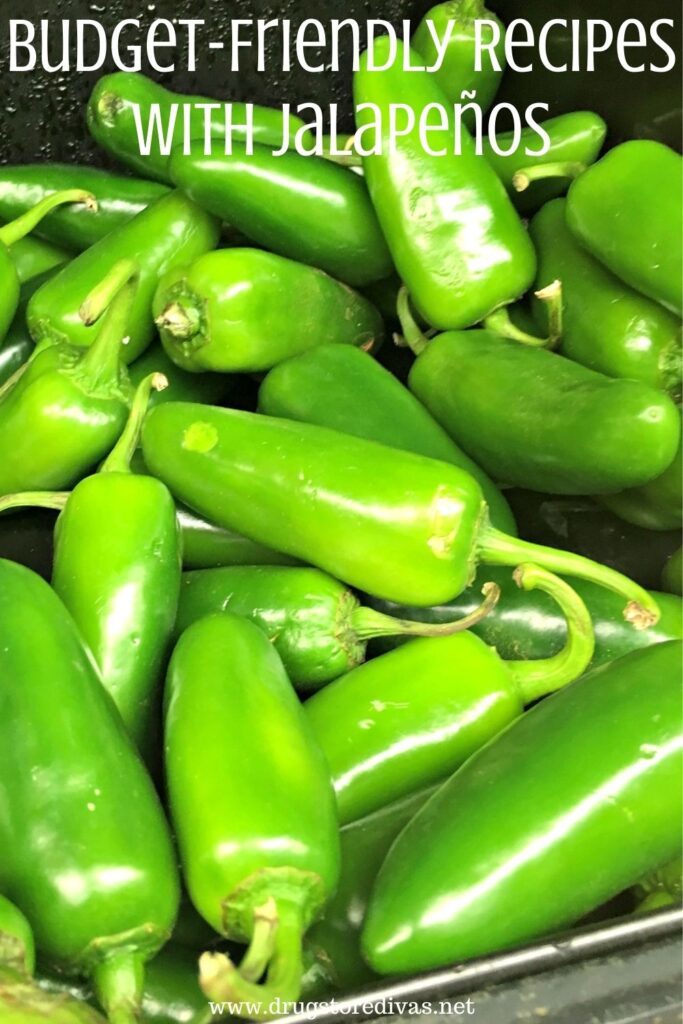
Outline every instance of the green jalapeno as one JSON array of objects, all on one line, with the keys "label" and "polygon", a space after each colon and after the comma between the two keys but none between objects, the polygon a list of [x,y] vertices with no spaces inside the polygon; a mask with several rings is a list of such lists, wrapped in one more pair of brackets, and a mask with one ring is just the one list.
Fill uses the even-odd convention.
[{"label": "green jalapeno", "polygon": [[516,527],[505,498],[492,481],[453,441],[407,389],[389,372],[364,351],[346,346],[318,346],[310,351],[280,364],[268,373],[259,390],[259,409],[267,415],[316,424],[457,465],[474,477],[480,485],[488,505],[493,525],[509,533],[516,533]]},{"label": "green jalapeno", "polygon": [[20,286],[36,277],[41,275],[64,264],[71,258],[71,254],[64,249],[38,238],[29,235],[19,240],[10,246],[9,252],[16,271]]},{"label": "green jalapeno", "polygon": [[88,350],[82,350],[63,343],[39,347],[27,363],[20,367],[0,391],[0,447],[5,454],[0,464],[0,494],[38,490],[62,489],[74,483],[111,449],[125,424],[132,393],[121,355],[130,310],[137,284],[136,266],[129,261],[121,261],[89,298],[92,302],[83,308],[83,315],[95,321],[103,311],[101,292],[105,294],[104,304],[108,303],[99,332],[90,330],[97,338]]},{"label": "green jalapeno", "polygon": [[676,640],[631,653],[596,670],[530,710],[462,766],[417,813],[393,845],[379,873],[369,906],[362,937],[363,951],[372,968],[383,974],[420,971],[501,950],[559,931],[637,881],[643,874],[672,860],[680,850],[681,754],[680,668],[683,643]]},{"label": "green jalapeno", "polygon": [[128,340],[125,351],[126,361],[131,363],[148,346],[153,336],[152,298],[160,276],[172,267],[189,262],[216,245],[218,238],[218,224],[179,192],[171,192],[113,231],[69,263],[33,295],[29,303],[27,316],[29,328],[35,340],[66,341],[75,346],[88,346],[92,339],[78,312],[87,296],[113,269],[120,260],[133,258],[139,267],[139,285],[126,325]]},{"label": "green jalapeno", "polygon": [[157,404],[170,400],[200,402],[217,405],[226,404],[239,407],[239,399],[242,388],[242,379],[224,374],[200,373],[188,373],[179,368],[167,355],[159,342],[153,344],[128,367],[131,381],[137,387],[150,373],[159,372],[168,380],[168,387],[152,393],[149,404],[150,408]]},{"label": "green jalapeno", "polygon": [[671,465],[679,442],[680,424],[677,408],[669,397],[640,381],[610,378],[550,351],[514,342],[488,330],[448,332],[426,342],[412,322],[406,303],[401,304],[402,329],[418,356],[410,372],[409,387],[448,433],[492,477],[520,487],[566,494],[605,494],[652,481]]},{"label": "green jalapeno", "polygon": [[168,188],[155,182],[117,174],[88,166],[52,163],[44,164],[7,165],[0,167],[0,218],[13,219],[55,192],[65,189],[85,188],[96,197],[97,209],[76,205],[56,209],[46,216],[35,229],[36,235],[68,250],[78,252],[88,248],[169,192]]},{"label": "green jalapeno", "polygon": [[[123,163],[146,178],[171,183],[167,168],[170,151],[185,138],[185,115],[189,114],[189,139],[204,139],[208,123],[210,137],[215,140],[246,138],[247,106],[242,103],[231,103],[231,123],[227,124],[222,103],[196,95],[190,96],[174,93],[140,73],[118,72],[102,76],[97,82],[89,99],[86,113],[88,128],[96,142]],[[279,148],[303,128],[303,122],[293,115],[285,116],[281,109],[253,105],[251,137],[258,143]],[[149,154],[142,154],[136,124],[136,112],[145,132],[152,122],[152,106],[159,110],[159,123],[168,129],[167,144],[162,152],[159,141],[152,136]],[[205,104],[211,104],[214,109],[205,116]]]},{"label": "green jalapeno", "polygon": [[[566,619],[555,601],[540,589],[532,593],[522,592],[514,583],[508,568],[496,566],[479,566],[474,583],[451,602],[429,609],[368,598],[370,606],[390,616],[434,623],[450,622],[472,614],[479,605],[482,584],[486,581],[494,582],[500,591],[500,599],[486,616],[470,627],[488,646],[495,648],[504,660],[521,660],[552,657],[560,651],[567,639]],[[620,599],[617,595],[593,583],[576,579],[570,584],[589,610],[595,634],[595,648],[590,667],[595,667],[639,648],[674,639],[683,639],[683,604],[674,594],[658,593],[653,594],[661,613],[658,623],[645,630],[635,630],[622,618]],[[400,636],[372,640],[370,647],[371,655],[390,650],[408,641]]]},{"label": "green jalapeno", "polygon": [[174,502],[164,485],[152,477],[130,473],[129,461],[137,442],[150,391],[167,386],[163,376],[154,374],[139,385],[126,428],[98,473],[79,482],[71,494],[29,493],[0,498],[0,509],[28,504],[63,508],[55,527],[55,548],[52,586],[73,617],[98,666],[104,686],[113,698],[129,733],[149,764],[154,762],[153,740],[158,709],[156,696],[162,664],[175,619],[180,585],[180,541]]},{"label": "green jalapeno", "polygon": [[54,267],[39,276],[32,278],[21,285],[19,301],[15,315],[3,339],[0,340],[0,396],[2,392],[2,387],[28,360],[34,350],[35,346],[26,324],[26,311],[31,295],[56,272]]},{"label": "green jalapeno", "polygon": [[[558,198],[544,206],[531,222],[530,233],[536,246],[539,262],[536,283],[540,289],[558,277],[562,282],[563,328],[560,351],[571,359],[611,377],[635,379],[668,392],[675,400],[681,395],[681,326],[674,316],[661,306],[630,288],[597,261],[575,239],[565,222],[566,202]],[[535,311],[543,326],[544,311],[539,306]]]},{"label": "green jalapeno", "polygon": [[[475,153],[475,145],[466,129],[462,129],[458,156],[454,154],[453,112],[445,111],[440,125],[431,130],[432,153],[426,153],[419,125],[427,110],[447,107],[445,98],[429,72],[402,72],[403,48],[398,44],[396,60],[387,70],[369,71],[366,57],[361,59],[361,67],[354,77],[357,128],[356,143],[363,157],[364,177],[397,270],[407,287],[417,310],[431,326],[441,329],[468,327],[526,292],[535,274],[535,255],[527,233],[494,171]],[[392,140],[390,113],[398,95],[414,117],[414,127]],[[387,63],[389,38],[381,37],[374,46],[375,61]],[[446,149],[445,155],[433,156],[436,149]],[[376,122],[378,111],[382,121],[378,129]]]},{"label": "green jalapeno", "polygon": [[[193,372],[204,370],[245,372],[266,370],[284,359],[321,344],[342,344],[374,348],[382,342],[384,330],[381,316],[363,296],[319,270],[260,250],[235,248],[208,253],[189,266],[172,270],[161,279],[154,299],[153,308],[162,343],[168,355],[180,368]],[[292,317],[292,296],[297,296],[298,316]]]},{"label": "green jalapeno", "polygon": [[465,632],[446,638],[414,641],[356,668],[305,702],[305,710],[314,733],[329,763],[341,823],[355,820],[403,796],[444,779],[523,712],[524,706],[562,687],[582,674],[592,659],[594,640],[590,616],[579,596],[561,579],[534,566],[524,565],[515,570],[515,582],[525,590],[541,589],[557,602],[567,622],[567,644],[548,659],[503,661],[494,649],[472,633]]},{"label": "green jalapeno", "polygon": [[182,636],[171,659],[167,681],[166,762],[170,806],[188,891],[196,908],[218,933],[250,945],[238,969],[225,954],[204,953],[200,961],[200,982],[209,999],[244,1004],[236,1013],[263,1020],[273,999],[297,1000],[303,972],[301,942],[304,931],[316,919],[336,884],[339,870],[338,836],[333,795],[326,766],[280,660],[267,638],[254,624],[226,613],[210,616],[193,624]]},{"label": "green jalapeno", "polygon": [[679,317],[683,314],[683,159],[673,150],[653,140],[635,140],[618,145],[575,180],[568,193],[566,217],[569,228],[583,246],[620,278],[638,291],[660,303]]},{"label": "green jalapeno", "polygon": [[[25,266],[20,277],[13,258],[12,248],[30,232],[34,229],[41,219],[58,206],[67,203],[80,203],[92,208],[96,208],[96,201],[91,194],[80,189],[73,189],[54,193],[11,222],[0,227],[0,340],[4,337],[17,309],[19,301],[22,278],[27,279],[31,274]],[[29,246],[34,256],[36,246]],[[19,258],[23,258],[20,250]],[[42,270],[49,269],[43,266]]]},{"label": "green jalapeno", "polygon": [[531,559],[549,570],[596,581],[627,597],[626,617],[642,628],[658,619],[658,610],[649,594],[612,570],[572,554],[523,542],[497,530],[488,524],[486,504],[478,483],[461,468],[316,426],[225,409],[169,402],[150,411],[141,434],[144,458],[150,471],[166,482],[175,496],[209,519],[305,561],[374,596],[429,605],[453,598],[468,585],[478,562],[511,565]]},{"label": "green jalapeno", "polygon": [[180,633],[193,623],[207,615],[226,611],[250,619],[262,629],[273,643],[293,684],[303,690],[314,690],[343,674],[364,660],[367,641],[377,636],[425,636],[448,635],[468,628],[493,607],[493,601],[480,603],[465,620],[454,619],[438,626],[396,619],[362,606],[356,596],[341,583],[317,569],[273,566],[235,566],[184,573],[175,632]]},{"label": "green jalapeno", "polygon": [[323,159],[290,152],[276,157],[266,146],[254,146],[251,155],[243,143],[233,143],[231,155],[205,155],[203,144],[195,143],[188,155],[177,149],[169,162],[169,172],[174,183],[200,205],[242,232],[249,238],[283,256],[314,266],[351,285],[359,286],[387,277],[394,268],[363,179],[350,170]]},{"label": "green jalapeno", "polygon": [[0,565],[0,670],[5,683],[0,692],[0,774],[3,780],[3,812],[0,818],[0,888],[18,905],[31,923],[41,957],[61,970],[91,977],[99,999],[113,1024],[133,1024],[142,987],[143,963],[168,939],[177,909],[178,883],[171,838],[156,794],[71,618],[51,588],[30,570],[5,560]]},{"label": "green jalapeno", "polygon": [[[423,57],[427,66],[436,64],[439,54],[438,45],[446,47],[439,69],[433,72],[433,77],[446,98],[454,103],[467,105],[469,100],[485,114],[492,104],[499,87],[505,63],[505,27],[495,14],[488,10],[482,0],[448,0],[433,7],[424,15],[412,37],[411,47]],[[493,42],[491,25],[479,26],[483,55],[481,71],[474,70],[477,50],[477,21],[491,21],[497,28],[497,41]],[[478,119],[481,129],[481,120],[471,109],[464,112],[464,122],[472,132]],[[492,46],[500,69],[494,67],[487,48]]]}]

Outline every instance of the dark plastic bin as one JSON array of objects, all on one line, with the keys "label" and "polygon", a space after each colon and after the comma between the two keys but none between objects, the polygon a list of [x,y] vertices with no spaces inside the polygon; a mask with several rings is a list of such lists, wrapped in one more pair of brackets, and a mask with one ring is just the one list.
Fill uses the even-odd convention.
[{"label": "dark plastic bin", "polygon": [[[683,910],[676,909],[596,924],[529,946],[442,970],[375,986],[338,1001],[333,1012],[326,1005],[287,1021],[309,1019],[325,1024],[346,1016],[373,1020],[380,1015],[408,1019],[417,1015],[399,1003],[420,1003],[421,1015],[438,1020],[474,1020],[479,1024],[509,1024],[535,1021],[556,1024],[671,1024],[682,1021]],[[94,3],[90,0],[23,0],[22,4],[4,3],[0,19],[0,65],[3,69],[4,100],[0,110],[1,162],[74,161],[108,166],[112,162],[97,149],[85,130],[83,110],[93,83],[101,73],[7,73],[8,18],[32,19],[96,18],[108,29],[124,18],[140,18],[143,26],[159,16],[205,18],[214,40],[231,18],[289,17],[294,25],[306,18],[383,18],[397,25],[405,18],[417,19],[432,5],[421,0],[327,0],[323,5],[304,0],[192,0],[191,4],[174,0],[142,4],[135,0]],[[609,124],[608,146],[632,138],[655,138],[681,150],[681,47],[674,72],[629,74],[614,59],[601,60],[595,73],[554,74],[541,69],[530,74],[507,73],[499,97],[523,108],[531,102],[549,102],[549,115],[584,107],[599,112]],[[208,51],[195,75],[183,71],[163,76],[164,84],[180,91],[265,103],[304,102],[313,96],[318,104],[338,103],[349,131],[351,126],[350,74],[260,73],[248,67],[238,75],[225,70],[222,55]],[[539,0],[490,0],[489,6],[506,22],[522,16],[538,27],[551,17],[602,18],[617,24],[633,16],[646,24],[662,17],[676,22],[675,38],[681,41],[681,0]],[[0,521],[0,556],[17,558],[45,573],[49,572],[51,515],[40,513]],[[458,1016],[452,1005],[469,998],[475,1012]],[[198,53],[205,34],[199,31]]]}]

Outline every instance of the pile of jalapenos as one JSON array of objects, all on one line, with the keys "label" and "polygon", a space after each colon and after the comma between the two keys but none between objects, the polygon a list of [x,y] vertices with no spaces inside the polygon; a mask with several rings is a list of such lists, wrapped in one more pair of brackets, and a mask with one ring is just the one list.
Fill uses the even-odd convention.
[{"label": "pile of jalapenos", "polygon": [[[399,977],[506,950],[569,928],[617,896],[635,913],[680,901],[683,726],[681,707],[681,362],[683,171],[680,155],[654,140],[627,141],[600,155],[608,128],[597,114],[580,110],[547,120],[548,151],[527,156],[528,131],[505,157],[485,139],[482,157],[470,135],[494,100],[502,73],[472,70],[475,24],[489,14],[479,0],[434,6],[413,33],[411,63],[434,58],[434,34],[455,22],[439,73],[403,70],[403,48],[389,64],[385,39],[377,40],[379,72],[363,57],[353,80],[359,132],[398,97],[416,116],[476,88],[479,106],[464,113],[459,155],[429,156],[416,129],[372,156],[349,142],[344,159],[273,150],[306,127],[271,108],[254,107],[254,150],[238,138],[229,155],[206,155],[201,97],[185,97],[198,143],[139,154],[134,110],[168,110],[180,97],[138,73],[105,74],[96,84],[87,108],[87,127],[121,172],[58,164],[0,167],[0,970],[0,1018],[82,1024],[218,1020],[208,1002],[230,1004],[230,1016],[269,1020],[301,1000],[352,993],[383,976]],[[45,558],[35,570],[35,507]],[[216,119],[208,135],[222,144],[225,127]]]}]

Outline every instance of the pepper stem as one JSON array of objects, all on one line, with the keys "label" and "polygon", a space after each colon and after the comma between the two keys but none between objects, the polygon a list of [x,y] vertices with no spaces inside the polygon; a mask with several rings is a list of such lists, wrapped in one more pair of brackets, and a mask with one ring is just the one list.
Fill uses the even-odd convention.
[{"label": "pepper stem", "polygon": [[17,508],[36,507],[60,510],[64,508],[70,496],[70,492],[34,491],[36,492],[20,492],[0,497],[0,512]]},{"label": "pepper stem", "polygon": [[534,293],[537,298],[546,304],[548,323],[548,333],[546,337],[540,337],[527,333],[513,323],[507,307],[502,307],[494,311],[485,318],[484,327],[508,339],[516,341],[529,346],[547,348],[554,348],[560,340],[562,335],[562,289],[560,280],[555,280],[545,288]]},{"label": "pepper stem", "polygon": [[365,641],[383,636],[395,636],[400,635],[424,637],[432,637],[449,636],[466,630],[477,624],[491,612],[498,602],[500,595],[500,588],[494,582],[487,582],[482,587],[482,593],[485,598],[481,605],[466,616],[454,621],[443,623],[427,623],[394,618],[370,608],[359,607],[354,610],[351,617],[353,629],[359,640]]},{"label": "pepper stem", "polygon": [[109,472],[126,473],[130,472],[130,464],[134,453],[138,446],[142,427],[147,412],[149,400],[152,390],[159,392],[168,387],[168,380],[164,374],[155,372],[143,378],[136,390],[127,422],[116,444],[101,466],[99,472]]},{"label": "pepper stem", "polygon": [[279,921],[276,902],[271,896],[262,907],[257,907],[254,911],[254,928],[247,952],[240,963],[240,976],[247,981],[256,982],[262,977],[274,953],[275,938]]},{"label": "pepper stem", "polygon": [[513,186],[517,192],[525,191],[533,181],[561,177],[573,179],[577,177],[587,169],[587,164],[580,162],[570,161],[543,164],[539,163],[525,168],[518,169],[513,176],[512,181]]},{"label": "pepper stem", "polygon": [[200,325],[200,317],[198,312],[194,307],[175,301],[167,306],[155,320],[156,327],[167,332],[175,339],[181,341],[187,341],[191,339],[198,333]]},{"label": "pepper stem", "polygon": [[[199,983],[206,997],[214,1002],[231,1002],[231,1014],[257,1021],[267,1020],[286,1012],[288,1004],[292,1004],[299,996],[303,971],[302,937],[303,929],[301,911],[295,904],[280,901],[276,906],[276,922],[271,956],[268,962],[266,978],[262,984],[256,984],[244,975],[242,967],[236,967],[227,955],[220,953],[204,953],[199,960]],[[263,961],[264,931],[260,931],[258,937],[258,951],[252,952],[252,946],[257,940],[256,927],[251,944],[244,959],[251,973]]]},{"label": "pepper stem", "polygon": [[75,203],[84,204],[89,210],[97,211],[97,202],[94,196],[89,192],[77,189],[69,189],[56,192],[46,197],[19,217],[0,228],[0,241],[7,246],[11,246],[31,232],[47,214],[60,205]]},{"label": "pepper stem", "polygon": [[91,325],[105,315],[98,335],[82,359],[79,368],[80,374],[86,377],[93,388],[117,378],[119,372],[121,345],[128,342],[126,334],[129,317],[137,289],[139,269],[136,263],[128,258],[116,263],[105,277],[89,294],[82,305],[79,314],[84,323]]},{"label": "pepper stem", "polygon": [[97,964],[92,973],[92,982],[94,991],[99,1002],[106,1014],[109,1024],[138,1024],[142,999],[144,976],[144,963],[140,954],[127,951],[120,951],[106,957]]},{"label": "pepper stem", "polygon": [[625,619],[637,629],[645,629],[659,621],[660,612],[655,600],[645,589],[615,570],[577,554],[532,543],[503,533],[488,524],[478,538],[477,555],[484,564],[515,566],[523,561],[530,561],[550,571],[594,582],[624,597],[628,602],[623,613]]},{"label": "pepper stem", "polygon": [[404,284],[399,290],[397,298],[397,312],[404,338],[412,352],[417,356],[425,349],[428,343],[427,339],[414,318],[410,308],[409,294]]},{"label": "pepper stem", "polygon": [[544,659],[513,661],[507,661],[506,665],[514,678],[525,704],[557,690],[582,675],[592,660],[595,642],[592,620],[587,608],[577,593],[564,580],[534,564],[527,563],[518,566],[513,575],[515,583],[525,591],[539,589],[548,594],[557,602],[567,621],[567,640],[563,649],[552,657]]}]

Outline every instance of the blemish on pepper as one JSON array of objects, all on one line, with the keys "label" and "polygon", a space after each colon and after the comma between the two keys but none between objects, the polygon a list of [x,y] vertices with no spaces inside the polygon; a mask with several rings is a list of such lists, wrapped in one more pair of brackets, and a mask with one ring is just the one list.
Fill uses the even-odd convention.
[{"label": "blemish on pepper", "polygon": [[206,422],[198,421],[191,424],[184,432],[181,444],[182,448],[186,450],[201,453],[208,453],[218,444],[218,435],[214,426]]}]

